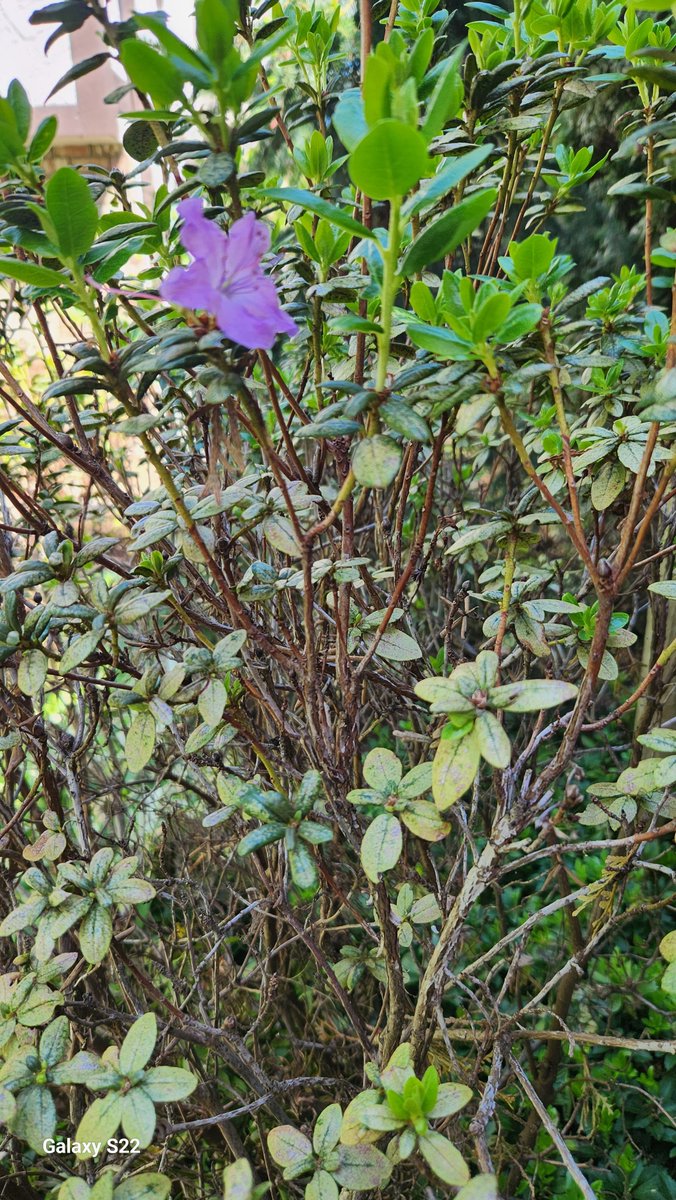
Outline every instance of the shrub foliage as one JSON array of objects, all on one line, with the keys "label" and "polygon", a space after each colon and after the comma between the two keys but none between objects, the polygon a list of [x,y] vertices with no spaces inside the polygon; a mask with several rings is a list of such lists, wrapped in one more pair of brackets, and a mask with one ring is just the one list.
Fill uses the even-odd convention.
[{"label": "shrub foliage", "polygon": [[[198,0],[190,45],[156,12],[115,21],[104,0],[64,0],[32,15],[53,39],[96,24],[102,49],[71,68],[54,91],[112,59],[119,63],[127,168],[50,166],[55,118],[36,124],[20,81],[0,101],[2,352],[0,359],[0,695],[3,790],[0,805],[0,1192],[11,1200],[162,1200],[165,1196],[326,1200],[362,1193],[388,1198],[673,1197],[676,936],[670,916],[676,775],[674,508],[676,453],[675,232],[666,228],[674,153],[672,35],[667,6],[580,0],[473,5],[460,42],[438,0],[361,4],[356,26],[346,6]],[[644,256],[609,279],[565,252],[589,185],[607,169],[644,237]],[[602,158],[574,139],[581,115],[601,103],[615,114],[619,150]]]}]

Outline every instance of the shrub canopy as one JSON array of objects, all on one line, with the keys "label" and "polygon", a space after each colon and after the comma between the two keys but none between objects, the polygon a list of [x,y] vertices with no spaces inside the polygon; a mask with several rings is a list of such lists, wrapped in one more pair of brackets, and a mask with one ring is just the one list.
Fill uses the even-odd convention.
[{"label": "shrub canopy", "polygon": [[[114,58],[120,65],[126,167],[50,166],[55,118],[36,124],[20,81],[0,101],[0,267],[3,337],[0,358],[0,696],[3,790],[0,802],[0,1193],[9,1200],[162,1200],[165,1195],[334,1200],[359,1192],[388,1200],[673,1197],[676,958],[669,852],[676,826],[674,495],[676,456],[675,230],[667,228],[674,151],[672,34],[668,6],[556,0],[473,5],[465,25],[432,0],[360,5],[357,26],[346,6],[196,0],[194,40],[183,42],[160,12],[114,21],[104,0],[66,0],[33,14],[52,40],[95,22],[102,50],[70,70],[54,91]],[[626,205],[626,246],[644,247],[610,278],[570,255],[589,191],[601,180]],[[598,154],[579,133],[597,104],[613,114],[612,149]]]}]

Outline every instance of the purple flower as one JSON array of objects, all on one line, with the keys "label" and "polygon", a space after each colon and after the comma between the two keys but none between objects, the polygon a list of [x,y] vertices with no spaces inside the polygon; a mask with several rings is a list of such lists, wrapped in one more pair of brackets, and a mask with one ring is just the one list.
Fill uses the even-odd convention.
[{"label": "purple flower", "polygon": [[230,340],[251,349],[270,349],[278,333],[296,334],[297,324],[281,309],[274,283],[261,269],[261,259],[269,247],[269,233],[265,225],[250,211],[233,223],[228,234],[203,215],[203,200],[193,197],[178,204],[178,212],[184,223],[180,239],[195,260],[186,268],[173,268],[159,288],[162,298],[182,307],[205,311],[214,315],[219,328]]}]

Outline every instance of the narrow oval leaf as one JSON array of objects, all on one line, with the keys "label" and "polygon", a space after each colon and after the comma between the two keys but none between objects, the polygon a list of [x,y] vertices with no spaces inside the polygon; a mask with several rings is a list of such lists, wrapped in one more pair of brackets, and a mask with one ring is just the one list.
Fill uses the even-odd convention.
[{"label": "narrow oval leaf", "polygon": [[445,1137],[434,1131],[430,1131],[419,1139],[418,1144],[420,1152],[436,1176],[444,1182],[455,1187],[461,1186],[469,1181],[469,1170],[461,1154]]},{"label": "narrow oval leaf", "polygon": [[479,768],[480,758],[479,742],[473,729],[461,737],[444,737],[443,732],[435,757],[433,765],[432,788],[435,801],[439,809],[444,810],[454,804],[471,786]]},{"label": "narrow oval leaf", "polygon": [[360,855],[363,868],[368,879],[375,883],[379,882],[380,876],[395,866],[400,856],[403,843],[401,826],[396,816],[390,813],[381,813],[371,824],[366,831],[362,840]]},{"label": "narrow oval leaf", "polygon": [[122,1075],[129,1075],[142,1069],[149,1060],[153,1052],[157,1037],[157,1021],[154,1013],[149,1012],[137,1019],[128,1031],[120,1048],[119,1061],[119,1068]]}]

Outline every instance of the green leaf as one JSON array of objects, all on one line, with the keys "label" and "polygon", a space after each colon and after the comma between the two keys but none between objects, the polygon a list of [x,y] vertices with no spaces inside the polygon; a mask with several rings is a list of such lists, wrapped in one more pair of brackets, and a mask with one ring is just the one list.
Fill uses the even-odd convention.
[{"label": "green leaf", "polygon": [[292,557],[299,557],[302,551],[295,534],[294,528],[289,518],[278,513],[274,513],[265,518],[262,524],[262,530],[269,544],[282,553]]},{"label": "green leaf", "polygon": [[404,825],[416,836],[431,842],[439,841],[450,832],[450,825],[441,818],[435,805],[427,801],[418,800],[410,805],[401,815],[401,819]]},{"label": "green leaf", "polygon": [[17,260],[7,257],[0,257],[0,276],[10,278],[22,283],[38,287],[58,287],[68,282],[67,278],[51,268],[44,267],[30,262]]},{"label": "green leaf", "polygon": [[472,1091],[469,1087],[459,1084],[449,1083],[440,1085],[434,1106],[428,1114],[429,1118],[436,1119],[450,1116],[461,1110],[472,1098]]},{"label": "green leaf", "polygon": [[413,799],[430,790],[432,781],[432,762],[424,762],[416,765],[411,771],[407,772],[397,790],[400,798],[405,799]]},{"label": "green leaf", "polygon": [[463,100],[464,88],[459,68],[462,58],[464,48],[461,44],[443,64],[431,96],[426,108],[423,130],[424,136],[430,141],[441,133],[447,121],[457,115]]},{"label": "green leaf", "polygon": [[124,1133],[129,1139],[137,1139],[142,1148],[149,1146],[152,1140],[155,1129],[156,1119],[155,1107],[149,1095],[140,1087],[134,1087],[122,1096],[121,1122]]},{"label": "green leaf", "polygon": [[314,1174],[305,1189],[305,1200],[338,1200],[339,1196],[339,1189],[332,1175],[322,1169],[318,1169]]},{"label": "green leaf", "polygon": [[39,896],[11,910],[0,924],[0,937],[7,937],[26,928],[30,925],[35,924],[38,918],[43,911],[47,902],[45,897]]},{"label": "green leaf", "polygon": [[200,694],[198,701],[198,708],[204,722],[211,727],[218,725],[222,718],[227,696],[225,687],[221,679],[210,679]]},{"label": "green leaf", "polygon": [[359,88],[349,88],[341,94],[333,113],[333,125],[348,152],[353,150],[368,132],[368,125],[365,117],[363,99]]},{"label": "green leaf", "polygon": [[561,680],[532,679],[499,686],[491,689],[489,693],[489,704],[493,707],[519,713],[535,711],[559,705],[576,698],[578,690],[577,686]]},{"label": "green leaf", "polygon": [[70,642],[59,663],[59,671],[64,674],[74,670],[89,658],[97,648],[105,633],[105,629],[98,629],[86,633],[74,639]]},{"label": "green leaf", "polygon": [[474,194],[466,198],[425,227],[404,253],[399,269],[401,274],[408,277],[420,271],[429,264],[441,260],[448,254],[452,253],[478,226],[490,210],[495,202],[497,195],[496,189],[492,188]]},{"label": "green leaf", "polygon": [[27,998],[21,1006],[18,1012],[18,1020],[21,1025],[32,1028],[45,1024],[53,1017],[54,1009],[62,1003],[62,996],[57,992],[53,992],[49,987],[40,985],[32,988]]},{"label": "green leaf", "polygon": [[512,301],[510,295],[504,292],[498,292],[490,295],[484,300],[474,312],[472,322],[472,335],[475,342],[482,342],[496,332],[505,321],[512,307]]},{"label": "green leaf", "polygon": [[25,89],[18,79],[14,78],[9,84],[7,98],[14,114],[17,130],[20,137],[24,143],[29,133],[32,115],[32,109]]},{"label": "green leaf", "polygon": [[155,888],[148,881],[137,878],[133,878],[114,883],[109,879],[106,886],[107,893],[116,904],[125,905],[137,905],[152,900],[156,894]]},{"label": "green leaf", "polygon": [[110,910],[96,902],[92,906],[80,925],[78,931],[81,952],[86,961],[91,964],[96,964],[102,961],[109,949],[113,930]]},{"label": "green leaf", "polygon": [[380,489],[388,486],[396,476],[401,463],[402,453],[397,443],[385,435],[376,434],[360,441],[354,451],[352,459],[352,468],[358,482],[363,485]]},{"label": "green leaf", "polygon": [[[54,1067],[52,1073],[52,1081],[57,1084],[94,1084],[102,1069],[100,1061],[96,1055],[86,1051],[79,1051],[73,1058]],[[113,1075],[113,1080],[117,1077]]]},{"label": "green leaf", "polygon": [[648,590],[671,600],[676,600],[676,580],[670,580],[668,581],[658,581],[649,585]]},{"label": "green leaf", "polygon": [[39,162],[47,152],[52,144],[56,135],[58,124],[56,117],[51,115],[46,117],[40,122],[30,143],[27,152],[27,157],[30,162]]},{"label": "green leaf", "polygon": [[[409,635],[404,632],[394,628],[388,628],[382,635],[376,646],[375,655],[390,661],[411,661],[422,657],[422,652],[416,641]],[[367,639],[367,645],[371,645],[371,639]]]},{"label": "green leaf", "polygon": [[39,1051],[40,1059],[48,1065],[53,1066],[60,1062],[65,1056],[70,1038],[70,1026],[67,1017],[61,1016],[50,1023],[42,1033],[39,1044]]},{"label": "green leaf", "polygon": [[163,55],[147,43],[137,38],[126,38],[120,45],[120,59],[131,81],[142,92],[147,93],[158,107],[168,107],[182,96],[183,88],[183,78],[178,68]]},{"label": "green leaf", "polygon": [[469,1170],[460,1152],[442,1135],[434,1131],[430,1131],[418,1139],[418,1146],[421,1154],[436,1176],[449,1185],[457,1187],[469,1182]]},{"label": "green leaf", "polygon": [[496,330],[494,334],[495,340],[501,344],[509,344],[523,337],[534,329],[542,317],[542,305],[534,304],[519,304],[514,307],[505,320]]},{"label": "green leaf", "polygon": [[361,863],[367,878],[374,883],[378,883],[381,875],[395,866],[401,854],[403,843],[401,826],[396,816],[390,813],[381,813],[371,824],[366,831],[362,840],[360,853]]},{"label": "green leaf", "polygon": [[61,167],[50,179],[46,186],[45,197],[47,211],[53,225],[60,253],[65,260],[77,259],[89,250],[95,239],[99,218],[97,208],[85,179],[70,167]]},{"label": "green leaf", "polygon": [[374,233],[358,221],[346,210],[341,209],[311,192],[298,188],[263,188],[257,190],[256,194],[261,197],[298,206],[328,221],[335,226],[362,238],[374,238]]},{"label": "green leaf", "polygon": [[137,1019],[127,1033],[120,1049],[119,1060],[119,1070],[122,1075],[128,1076],[142,1069],[149,1060],[153,1052],[157,1037],[157,1022],[154,1013],[149,1012]]},{"label": "green leaf", "polygon": [[436,899],[430,892],[419,900],[414,901],[409,915],[411,921],[415,924],[428,924],[436,922],[442,918],[442,914]]},{"label": "green leaf", "polygon": [[455,1200],[500,1200],[499,1194],[497,1177],[493,1175],[481,1175],[474,1178],[457,1193]]},{"label": "green leaf", "polygon": [[381,747],[376,747],[367,754],[363,766],[363,776],[369,786],[381,792],[387,793],[396,792],[403,773],[402,765],[397,755],[391,750]]},{"label": "green leaf", "polygon": [[676,961],[676,930],[672,930],[661,939],[659,946],[659,953],[665,958],[667,962],[671,963]]},{"label": "green leaf", "polygon": [[508,737],[499,721],[492,713],[485,710],[478,713],[474,725],[481,755],[489,764],[498,769],[506,769],[509,765],[511,758],[511,745]]},{"label": "green leaf", "polygon": [[286,1168],[297,1166],[312,1155],[312,1144],[306,1136],[290,1125],[282,1125],[272,1129],[267,1137],[268,1148],[273,1159],[279,1166]]},{"label": "green leaf", "polygon": [[318,885],[318,870],[312,852],[304,842],[299,840],[295,846],[288,848],[288,858],[291,877],[295,885],[303,895],[313,895]]},{"label": "green leaf", "polygon": [[104,1144],[115,1135],[120,1123],[122,1114],[122,1101],[120,1096],[116,1091],[94,1101],[82,1118],[77,1129],[74,1140],[83,1143],[88,1143],[89,1147],[83,1150],[76,1156],[79,1161],[85,1161],[93,1157],[91,1143],[99,1142]]},{"label": "green leaf", "polygon": [[222,64],[233,43],[238,13],[236,5],[225,0],[197,0],[195,11],[197,43],[205,55],[218,67]]},{"label": "green leaf", "polygon": [[127,594],[115,608],[115,618],[118,625],[124,625],[131,624],[147,615],[162,603],[170,593],[166,591],[149,591],[135,590],[133,593]]},{"label": "green leaf", "polygon": [[419,131],[402,121],[388,118],[377,122],[350,154],[348,169],[353,183],[366,195],[375,200],[387,200],[402,197],[408,193],[431,168],[425,139]]},{"label": "green leaf", "polygon": [[661,980],[660,985],[663,991],[670,996],[676,997],[676,962],[671,962],[664,973]]},{"label": "green leaf", "polygon": [[155,1103],[169,1103],[184,1099],[194,1091],[198,1082],[197,1077],[184,1068],[180,1068],[160,1066],[152,1068],[145,1072],[142,1084],[144,1090]]},{"label": "green leaf", "polygon": [[521,242],[511,242],[508,247],[508,255],[513,263],[519,278],[523,280],[536,279],[548,271],[556,251],[556,240],[544,234],[534,234]]},{"label": "green leaf", "polygon": [[14,1116],[16,1109],[16,1104],[13,1094],[0,1084],[0,1123],[9,1125]]},{"label": "green leaf", "polygon": [[[171,1188],[171,1181],[167,1176],[152,1172],[145,1172],[123,1180],[120,1184],[115,1187],[114,1196],[115,1200],[164,1200]],[[236,1196],[231,1200],[239,1200]],[[240,1200],[246,1200],[243,1196]]]},{"label": "green leaf", "polygon": [[460,693],[452,679],[444,677],[430,677],[419,681],[415,685],[415,694],[426,702],[431,703],[431,712],[458,712],[472,714],[475,710],[471,701]]},{"label": "green leaf", "polygon": [[431,436],[429,427],[426,421],[407,404],[404,401],[392,398],[380,406],[379,412],[388,426],[398,433],[410,440],[424,442],[429,441]]},{"label": "green leaf", "polygon": [[338,1150],[339,1164],[333,1171],[334,1177],[338,1183],[349,1191],[357,1192],[381,1188],[388,1182],[392,1171],[392,1164],[385,1154],[374,1146],[366,1145],[341,1145]]},{"label": "green leaf", "polygon": [[481,757],[478,738],[473,728],[461,737],[445,736],[447,731],[457,732],[447,725],[444,730],[434,759],[432,784],[434,798],[439,809],[444,810],[454,804],[471,786],[478,771]]},{"label": "green leaf", "polygon": [[27,1143],[37,1154],[45,1154],[43,1142],[53,1136],[57,1119],[56,1109],[49,1088],[37,1084],[21,1090],[17,1098],[15,1115],[12,1124],[12,1133]]},{"label": "green leaf", "polygon": [[125,754],[129,770],[136,772],[141,771],[151,757],[155,746],[156,728],[155,718],[146,709],[135,714],[126,736],[125,743]]},{"label": "green leaf", "polygon": [[317,1119],[313,1134],[313,1148],[316,1154],[322,1157],[335,1148],[339,1140],[342,1122],[342,1110],[339,1104],[334,1103],[323,1110]]},{"label": "green leaf", "polygon": [[225,1167],[224,1174],[224,1200],[252,1200],[252,1192],[254,1181],[252,1169],[247,1159],[241,1157]]},{"label": "green leaf", "polygon": [[455,158],[444,160],[444,164],[433,178],[422,185],[419,191],[407,202],[405,213],[409,216],[424,210],[444,197],[468,175],[479,167],[494,150],[494,145],[488,144],[476,148]]},{"label": "green leaf", "polygon": [[626,480],[626,471],[621,463],[612,460],[602,464],[592,481],[591,490],[591,498],[594,508],[598,511],[602,511],[611,506],[623,491]]},{"label": "green leaf", "polygon": [[61,76],[46,97],[46,103],[58,92],[65,87],[97,69],[112,57],[109,52],[100,52],[85,59],[78,61]]},{"label": "green leaf", "polygon": [[34,695],[40,691],[46,681],[48,666],[48,661],[44,653],[40,650],[34,649],[23,653],[19,665],[17,679],[20,690],[26,695]]},{"label": "green leaf", "polygon": [[271,822],[252,831],[241,839],[237,847],[237,854],[243,857],[283,837],[286,832],[286,826],[277,822]]}]

